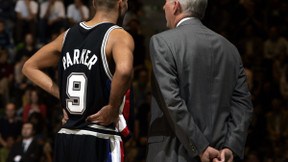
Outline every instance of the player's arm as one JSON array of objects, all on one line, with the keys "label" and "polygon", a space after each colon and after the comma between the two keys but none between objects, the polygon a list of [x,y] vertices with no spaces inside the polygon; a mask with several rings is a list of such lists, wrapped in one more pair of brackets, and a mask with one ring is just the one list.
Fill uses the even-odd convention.
[{"label": "player's arm", "polygon": [[133,57],[134,43],[133,39],[126,31],[122,30],[118,29],[120,30],[115,30],[115,32],[110,34],[114,34],[116,39],[112,49],[112,53],[113,59],[115,63],[115,72],[112,80],[110,96],[109,100],[109,104],[113,107],[118,110],[123,100],[124,95],[126,94],[128,90],[131,86],[131,84],[133,76]]},{"label": "player's arm", "polygon": [[24,65],[22,71],[27,77],[37,85],[46,91],[54,96],[59,99],[59,89],[58,87],[48,75],[41,70],[44,68],[50,67],[57,64],[58,62],[60,53],[62,49],[62,45],[64,34],[63,32],[57,39],[56,39],[43,47],[30,58]]},{"label": "player's arm", "polygon": [[112,57],[115,63],[115,70],[111,85],[110,97],[108,105],[104,107],[97,113],[87,118],[88,121],[101,124],[102,125],[108,125],[114,122],[118,119],[119,111],[120,106],[123,100],[124,95],[126,94],[128,89],[130,88],[133,76],[133,58],[134,42],[132,37],[125,31],[121,29],[116,29],[111,32],[108,42],[107,46],[111,48]]}]

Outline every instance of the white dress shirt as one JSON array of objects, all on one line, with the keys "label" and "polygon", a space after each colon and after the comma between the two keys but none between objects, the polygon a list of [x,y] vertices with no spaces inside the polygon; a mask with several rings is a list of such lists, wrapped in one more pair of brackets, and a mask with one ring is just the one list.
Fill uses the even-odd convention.
[{"label": "white dress shirt", "polygon": [[[22,17],[27,18],[29,17],[29,13],[28,9],[24,0],[18,0],[15,7],[15,12],[20,13]],[[34,1],[30,1],[29,5],[30,5],[31,12],[34,14],[37,14],[38,12],[38,4]]]},{"label": "white dress shirt", "polygon": [[[68,18],[72,18],[75,22],[79,22],[84,21],[84,20],[82,20],[80,12],[76,7],[75,4],[72,4],[68,6],[67,15]],[[85,21],[86,20],[89,18],[89,9],[84,5],[82,5],[82,11],[84,15]]]},{"label": "white dress shirt", "polygon": [[22,142],[24,146],[24,150],[23,150],[25,153],[32,142],[33,138],[29,138],[31,139],[26,139],[25,141],[25,138]]},{"label": "white dress shirt", "polygon": [[177,23],[176,27],[177,27],[183,23],[184,22],[188,20],[193,19],[193,17],[186,17],[182,19]]},{"label": "white dress shirt", "polygon": [[[50,13],[48,18],[49,20],[53,20],[59,18],[65,18],[65,9],[64,5],[62,1],[55,1],[55,2],[51,8]],[[49,3],[48,1],[41,3],[40,18],[43,18],[45,15],[48,8]]]}]

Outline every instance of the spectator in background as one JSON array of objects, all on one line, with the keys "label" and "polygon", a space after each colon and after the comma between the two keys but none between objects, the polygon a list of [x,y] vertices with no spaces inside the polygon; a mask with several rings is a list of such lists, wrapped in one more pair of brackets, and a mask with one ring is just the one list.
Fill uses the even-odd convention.
[{"label": "spectator in background", "polygon": [[42,148],[42,146],[38,144],[37,140],[35,140],[34,135],[34,126],[33,124],[28,122],[23,124],[21,135],[22,135],[22,139],[21,141],[14,144],[8,158],[7,162],[39,162],[42,154],[43,153]]},{"label": "spectator in background", "polygon": [[4,20],[8,21],[7,20],[11,19],[11,14],[12,16],[11,12],[13,4],[12,0],[0,0],[0,19]]},{"label": "spectator in background", "polygon": [[22,56],[20,61],[15,64],[14,69],[15,81],[15,85],[16,89],[23,90],[27,87],[27,82],[28,82],[26,77],[24,76],[22,72],[22,68],[24,64],[28,59],[28,57],[24,55],[25,56]]},{"label": "spectator in background", "polygon": [[250,1],[245,0],[240,2],[240,3],[243,7],[243,11],[242,13],[244,17],[242,18],[244,19],[240,19],[240,28],[244,29],[246,25],[252,25],[255,30],[256,35],[260,36],[261,35],[263,34],[265,30],[264,21],[264,16],[260,9],[256,7],[260,5],[255,2],[256,1]]},{"label": "spectator in background", "polygon": [[35,89],[31,91],[30,103],[25,106],[23,110],[23,122],[26,122],[31,114],[34,112],[39,113],[41,114],[43,118],[46,118],[46,106],[45,104],[41,104],[39,101],[39,95],[36,89]]},{"label": "spectator in background", "polygon": [[8,51],[7,50],[3,50],[1,51],[0,52],[0,107],[6,104],[9,100],[10,96],[9,97],[10,86],[13,82],[13,74],[14,72],[13,65],[9,63],[8,59],[9,55]]},{"label": "spectator in background", "polygon": [[4,21],[2,20],[0,20],[0,46],[1,46],[7,49],[8,48],[10,48],[11,44],[10,36],[9,35],[6,31],[6,25]]},{"label": "spectator in background", "polygon": [[13,6],[14,8],[13,1],[11,0],[0,0],[0,20],[4,21],[6,24],[6,32],[7,32],[11,35],[12,33],[12,29],[11,31],[14,22],[13,21],[15,13],[14,15],[14,13]]},{"label": "spectator in background", "polygon": [[28,121],[32,123],[33,123],[34,127],[34,137],[39,141],[37,142],[41,142],[41,144],[44,144],[44,138],[45,138],[47,133],[45,120],[41,114],[37,112],[33,112],[29,117]]},{"label": "spectator in background", "polygon": [[20,94],[20,98],[22,98],[18,101],[20,102],[17,102],[17,106],[19,106],[20,107],[18,111],[17,112],[17,118],[18,116],[21,120],[22,122],[23,120],[23,115],[24,107],[30,103],[31,99],[31,93],[33,88],[34,90],[34,87],[30,85],[28,85],[28,86],[24,88],[24,90],[23,94]]},{"label": "spectator in background", "polygon": [[17,14],[17,19],[15,27],[15,41],[16,43],[20,43],[24,38],[24,37],[27,32],[32,33],[32,34],[35,38],[36,35],[37,27],[36,23],[38,11],[38,3],[37,3],[33,0],[18,0],[15,7],[15,11]]},{"label": "spectator in background", "polygon": [[284,50],[281,50],[279,56],[275,57],[275,59],[273,61],[273,78],[275,83],[279,84],[281,79],[282,76],[283,78],[286,74],[288,70],[287,59],[288,59],[287,54],[287,53],[286,49],[282,49]]},{"label": "spectator in background", "polygon": [[246,162],[260,162],[261,161],[257,152],[253,151],[252,151],[248,153],[247,158],[245,161]]},{"label": "spectator in background", "polygon": [[[74,0],[62,0],[65,6],[66,9],[68,6],[74,2]],[[85,3],[83,4],[87,6],[91,5],[92,7],[91,3],[93,3],[89,0],[85,0],[81,2]]]},{"label": "spectator in background", "polygon": [[148,138],[147,140],[148,133],[148,129],[150,118],[150,109],[151,103],[150,105],[151,99],[151,94],[152,93],[148,92],[146,98],[147,96],[147,102],[144,103],[139,106],[137,116],[135,120],[135,137],[134,137],[136,140],[138,149],[137,158],[138,161],[145,161],[147,151],[147,147],[146,149]]},{"label": "spectator in background", "polygon": [[63,2],[66,9],[70,4],[72,4],[74,0],[63,0]]},{"label": "spectator in background", "polygon": [[130,21],[134,19],[135,20],[139,20],[139,17],[142,16],[143,13],[142,8],[142,4],[137,0],[133,1],[129,1],[128,8],[129,9],[126,13],[123,20],[123,28],[127,30],[129,30],[129,25]]},{"label": "spectator in background", "polygon": [[13,145],[14,145],[15,141],[14,137],[12,136],[8,136],[6,141],[7,145],[4,147],[0,148],[0,162],[6,162],[8,157]]},{"label": "spectator in background", "polygon": [[131,19],[128,24],[127,31],[130,33],[134,40],[135,44],[135,48],[133,53],[134,57],[134,59],[133,66],[135,67],[139,66],[143,66],[145,63],[145,58],[146,56],[144,43],[145,39],[144,34],[143,36],[142,31],[140,26],[140,22],[136,19]]},{"label": "spectator in background", "polygon": [[280,82],[279,89],[282,97],[286,100],[288,100],[288,69],[286,69],[285,72],[283,72],[280,78]]},{"label": "spectator in background", "polygon": [[14,82],[14,92],[15,90],[14,96],[16,101],[18,101],[17,103],[17,107],[21,107],[22,105],[22,101],[21,103],[22,97],[27,87],[33,83],[27,78],[27,77],[23,75],[22,70],[24,63],[28,60],[28,56],[25,55],[21,57],[21,60],[16,63],[14,67],[14,73],[15,77]]},{"label": "spectator in background", "polygon": [[249,89],[249,91],[252,91],[253,87],[253,73],[251,69],[245,67],[244,69],[247,77],[247,81]]},{"label": "spectator in background", "polygon": [[40,43],[47,43],[47,36],[49,36],[51,32],[58,32],[61,27],[64,26],[65,10],[65,9],[64,5],[62,1],[51,0],[47,0],[41,3],[40,20],[39,33]]},{"label": "spectator in background", "polygon": [[255,35],[255,33],[253,25],[247,25],[245,28],[245,34],[243,38],[239,41],[239,47],[240,53],[247,56],[251,58],[254,57],[252,58],[258,57],[262,57],[263,55],[263,40],[259,37]]},{"label": "spectator in background", "polygon": [[16,119],[16,108],[14,103],[11,102],[7,104],[5,110],[5,116],[1,119],[0,120],[0,145],[5,146],[9,145],[8,144],[7,138],[10,136],[14,137],[15,139],[20,135],[21,129],[21,122]]},{"label": "spectator in background", "polygon": [[32,33],[28,33],[25,35],[25,39],[24,46],[23,48],[19,49],[14,58],[14,62],[17,63],[15,62],[21,61],[19,60],[23,57],[21,56],[27,56],[29,58],[35,53],[37,52],[37,49],[35,45],[35,38]]},{"label": "spectator in background", "polygon": [[288,44],[287,40],[283,37],[279,35],[278,30],[276,26],[272,26],[269,30],[269,38],[265,41],[264,46],[264,57],[267,59],[271,60],[280,55],[282,49],[283,50],[288,50]]},{"label": "spectator in background", "polygon": [[265,115],[263,111],[263,107],[260,105],[256,105],[254,109],[251,123],[248,130],[247,143],[246,147],[250,149],[248,150],[255,150],[258,148],[264,148],[269,146],[267,141],[267,137],[266,120]]},{"label": "spectator in background", "polygon": [[273,147],[277,146],[277,147],[281,146],[287,142],[288,138],[288,124],[287,126],[288,120],[288,115],[284,108],[284,104],[283,103],[280,99],[276,98],[275,97],[272,101],[272,109],[266,116],[267,124],[268,136],[273,145]]},{"label": "spectator in background", "polygon": [[283,36],[287,38],[288,36],[288,30],[287,32],[288,25],[287,27],[288,23],[288,2],[286,1],[280,1],[279,4],[278,14],[279,14],[277,18],[280,20],[278,20],[279,22],[279,29],[282,34],[283,32]]},{"label": "spectator in background", "polygon": [[149,82],[149,76],[148,69],[145,67],[140,67],[137,69],[135,69],[135,79],[137,79],[133,82],[134,98],[134,104],[136,112],[136,116],[137,114],[137,112],[140,106],[140,105],[148,103],[147,96],[150,91],[151,93],[151,88]]},{"label": "spectator in background", "polygon": [[67,17],[69,22],[71,26],[83,21],[86,21],[89,17],[89,11],[88,7],[83,4],[82,0],[74,0],[74,3],[69,5],[68,8],[67,13]]}]

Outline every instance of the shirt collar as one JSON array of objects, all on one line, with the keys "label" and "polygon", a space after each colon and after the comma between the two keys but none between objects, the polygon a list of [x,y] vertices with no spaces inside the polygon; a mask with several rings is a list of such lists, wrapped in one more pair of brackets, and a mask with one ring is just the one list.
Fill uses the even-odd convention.
[{"label": "shirt collar", "polygon": [[192,17],[186,17],[182,19],[177,23],[176,27],[177,27],[183,23],[184,22],[188,20],[192,19]]},{"label": "shirt collar", "polygon": [[33,138],[29,138],[31,139],[23,139],[23,143],[30,145],[31,141],[32,143]]}]

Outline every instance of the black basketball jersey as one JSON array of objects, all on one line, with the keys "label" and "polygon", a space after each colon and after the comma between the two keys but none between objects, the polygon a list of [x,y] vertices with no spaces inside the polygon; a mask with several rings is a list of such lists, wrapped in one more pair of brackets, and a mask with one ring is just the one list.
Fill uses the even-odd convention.
[{"label": "black basketball jersey", "polygon": [[69,29],[68,29],[64,37],[63,47],[59,62],[58,69],[60,96],[62,106],[67,110],[69,118],[66,124],[63,125],[64,128],[83,128],[90,124],[85,121],[87,117],[98,112],[102,107],[108,104],[110,92],[112,76],[106,58],[105,49],[108,37],[111,31],[116,28],[121,28],[114,24],[106,22],[98,24],[92,27],[88,27],[83,22]]}]

